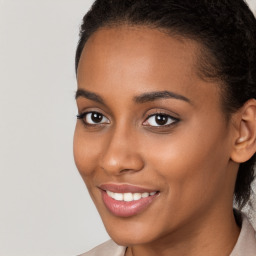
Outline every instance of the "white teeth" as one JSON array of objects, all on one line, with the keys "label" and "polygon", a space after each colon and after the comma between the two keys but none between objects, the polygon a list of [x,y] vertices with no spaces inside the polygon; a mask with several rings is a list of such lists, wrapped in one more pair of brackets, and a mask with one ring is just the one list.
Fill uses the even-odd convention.
[{"label": "white teeth", "polygon": [[134,193],[133,196],[133,200],[137,200],[141,199],[141,193]]},{"label": "white teeth", "polygon": [[106,190],[108,191],[106,191],[109,196],[113,198],[114,197],[114,193],[110,191]]},{"label": "white teeth", "polygon": [[107,190],[106,193],[107,191],[108,196],[118,201],[125,201],[127,202],[139,200],[142,198],[144,198],[155,195],[157,193],[156,191],[154,192],[134,193],[115,193]]},{"label": "white teeth", "polygon": [[148,197],[149,195],[149,193],[145,192],[146,193],[142,193],[142,198]]},{"label": "white teeth", "polygon": [[124,193],[124,195],[123,200],[127,202],[132,201],[133,201],[133,197],[132,193]]},{"label": "white teeth", "polygon": [[114,193],[113,198],[114,199],[118,201],[123,201],[123,194],[121,193]]}]

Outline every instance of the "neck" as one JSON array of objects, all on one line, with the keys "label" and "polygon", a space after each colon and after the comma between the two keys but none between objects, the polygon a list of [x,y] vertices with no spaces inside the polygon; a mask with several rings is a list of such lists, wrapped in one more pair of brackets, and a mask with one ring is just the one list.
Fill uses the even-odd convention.
[{"label": "neck", "polygon": [[206,218],[199,217],[193,220],[193,223],[189,223],[183,230],[180,229],[167,236],[159,238],[157,241],[143,245],[132,246],[127,249],[126,256],[134,256],[143,255],[152,256],[156,255],[163,256],[169,256],[173,255],[178,256],[222,256],[229,255],[234,247],[238,238],[241,229],[237,226],[232,209],[228,211],[215,210],[215,213],[212,209],[208,213]]}]

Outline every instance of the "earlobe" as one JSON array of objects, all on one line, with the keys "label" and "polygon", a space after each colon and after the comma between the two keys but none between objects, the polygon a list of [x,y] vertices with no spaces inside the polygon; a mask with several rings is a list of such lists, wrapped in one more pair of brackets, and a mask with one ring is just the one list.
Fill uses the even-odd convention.
[{"label": "earlobe", "polygon": [[233,146],[233,150],[231,155],[231,159],[236,162],[238,163],[242,163],[247,161],[248,160],[255,154],[256,150],[256,101],[255,99],[251,99],[245,103],[243,107],[239,110],[238,117],[238,123],[237,130]]}]

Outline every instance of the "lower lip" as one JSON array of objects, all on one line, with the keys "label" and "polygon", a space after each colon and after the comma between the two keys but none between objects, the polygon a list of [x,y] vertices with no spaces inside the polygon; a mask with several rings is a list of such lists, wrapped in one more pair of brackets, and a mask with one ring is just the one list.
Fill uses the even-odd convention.
[{"label": "lower lip", "polygon": [[108,210],[114,215],[120,217],[130,217],[136,215],[140,213],[144,210],[151,204],[158,194],[158,192],[154,195],[139,199],[139,200],[132,201],[128,202],[124,201],[119,201],[115,200],[109,196],[107,195],[106,191],[102,191],[102,195],[103,201]]}]

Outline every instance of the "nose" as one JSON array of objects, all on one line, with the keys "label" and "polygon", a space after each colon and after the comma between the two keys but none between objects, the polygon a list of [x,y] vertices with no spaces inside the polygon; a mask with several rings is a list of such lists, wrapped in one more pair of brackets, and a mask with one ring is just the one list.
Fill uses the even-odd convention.
[{"label": "nose", "polygon": [[124,173],[131,172],[135,172],[139,171],[144,168],[144,163],[143,159],[141,155],[138,151],[138,141],[135,136],[132,135],[130,131],[118,129],[116,128],[109,137],[103,150],[102,155],[100,162],[100,167],[106,172],[111,175],[120,175]]}]

